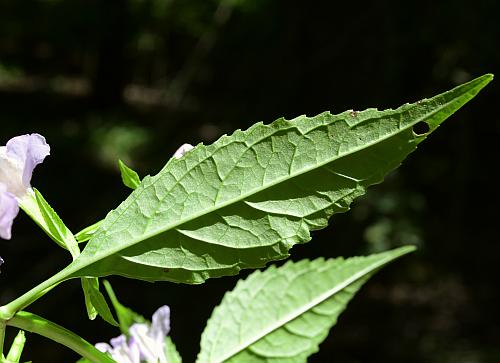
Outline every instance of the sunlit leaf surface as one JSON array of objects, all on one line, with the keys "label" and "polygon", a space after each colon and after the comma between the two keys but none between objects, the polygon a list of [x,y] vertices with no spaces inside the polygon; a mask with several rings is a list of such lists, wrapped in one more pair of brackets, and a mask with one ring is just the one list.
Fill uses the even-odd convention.
[{"label": "sunlit leaf surface", "polygon": [[227,293],[220,305],[214,311],[202,336],[201,349],[197,363],[243,362],[248,363],[305,363],[309,355],[318,351],[318,346],[326,337],[331,327],[335,325],[338,317],[362,285],[382,266],[407,253],[413,251],[414,247],[404,247],[398,249],[366,257],[342,258],[328,260],[320,259],[312,261],[304,260],[297,263],[289,262],[279,268],[271,267],[264,272],[256,271],[245,280],[240,281],[232,292]]},{"label": "sunlit leaf surface", "polygon": [[139,187],[115,210],[109,213],[98,232],[93,236],[80,256],[70,267],[71,276],[101,276],[115,274],[152,281],[163,280],[187,283],[202,283],[206,278],[235,274],[242,268],[262,267],[269,261],[287,258],[291,246],[311,240],[310,231],[324,228],[333,214],[346,211],[354,198],[363,194],[368,186],[381,182],[386,174],[400,165],[401,161],[448,117],[472,98],[492,79],[492,75],[485,75],[438,96],[384,111],[369,109],[361,112],[349,111],[336,115],[326,112],[313,117],[300,116],[292,120],[279,119],[268,125],[259,122],[245,131],[238,130],[230,136],[224,136],[210,146],[199,145],[179,159],[171,159],[157,175],[144,178]]}]

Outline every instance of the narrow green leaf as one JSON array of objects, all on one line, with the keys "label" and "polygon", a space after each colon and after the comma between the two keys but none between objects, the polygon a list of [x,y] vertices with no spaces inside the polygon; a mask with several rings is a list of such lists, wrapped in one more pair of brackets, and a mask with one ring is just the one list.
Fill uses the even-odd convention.
[{"label": "narrow green leaf", "polygon": [[[33,188],[38,208],[47,229],[47,234],[54,240],[70,251],[71,254],[74,260],[79,256],[80,252],[77,241],[71,231],[66,226],[54,210],[36,188]],[[102,303],[106,304],[104,299],[101,300],[94,297],[100,294],[98,290],[99,283],[97,278],[83,277],[81,279],[82,290],[84,294],[86,310],[90,320],[94,320],[98,313],[107,321],[108,317],[109,307],[103,308]],[[101,306],[94,306],[93,301],[98,301]]]},{"label": "narrow green leaf", "polygon": [[[179,159],[172,158],[157,176],[145,178],[137,189],[115,210],[109,213],[98,232],[90,239],[81,255],[67,270],[69,277],[102,276],[115,274],[152,281],[161,280],[188,283],[201,283],[208,278],[236,274],[240,269],[260,267],[270,261],[287,258],[291,246],[311,240],[310,231],[324,228],[333,214],[347,211],[355,198],[365,193],[367,187],[378,183],[447,118],[471,99],[492,80],[492,75],[485,75],[435,97],[384,111],[369,109],[361,112],[349,111],[336,115],[326,112],[314,117],[301,116],[291,120],[280,119],[268,125],[258,123],[245,131],[237,130],[232,136],[224,136],[210,146],[199,145]],[[428,132],[416,134],[412,128],[421,123],[427,124]]]},{"label": "narrow green leaf", "polygon": [[66,226],[55,211],[48,203],[39,191],[35,188],[33,188],[37,204],[46,226],[48,230],[47,233],[52,239],[70,251],[71,255],[75,258],[80,254],[80,250],[73,234]]},{"label": "narrow green leaf", "polygon": [[118,160],[122,180],[125,186],[126,186],[132,189],[136,189],[139,185],[141,181],[139,175],[133,170],[120,160]]},{"label": "narrow green leaf", "polygon": [[40,209],[39,203],[33,189],[28,189],[27,194],[23,198],[19,199],[19,205],[24,212],[46,233],[49,237],[61,247],[65,249],[68,249],[65,242],[61,238],[57,238],[52,232],[47,224],[43,215]]},{"label": "narrow green leaf", "polygon": [[119,327],[119,325],[114,318],[106,301],[102,294],[99,290],[98,286],[96,287],[92,284],[88,284],[89,289],[88,290],[88,296],[92,305],[94,306],[98,313],[105,321],[114,326]]},{"label": "narrow green leaf", "polygon": [[90,320],[94,320],[97,316],[98,312],[96,308],[92,303],[91,295],[93,289],[99,289],[99,282],[97,278],[89,278],[81,277],[81,283],[84,294],[84,297],[87,314]]},{"label": "narrow green leaf", "polygon": [[80,243],[88,241],[99,229],[103,221],[99,221],[85,228],[79,232],[75,235],[76,240]]},{"label": "narrow green leaf", "polygon": [[114,308],[116,315],[118,319],[120,329],[123,334],[128,335],[129,327],[136,323],[144,323],[148,321],[144,317],[123,305],[119,302],[112,288],[110,283],[105,279],[103,282],[105,288]]},{"label": "narrow green leaf", "polygon": [[6,358],[6,362],[9,363],[17,363],[19,362],[26,342],[26,338],[24,330],[20,330],[16,336],[12,344],[8,354]]},{"label": "narrow green leaf", "polygon": [[278,268],[273,266],[262,272],[256,271],[245,280],[240,280],[234,290],[225,295],[219,307],[215,309],[202,335],[201,348],[197,363],[245,362],[250,363],[266,362],[281,363],[297,363],[306,362],[308,356],[318,351],[318,346],[326,337],[331,327],[335,325],[338,317],[362,285],[379,269],[386,264],[414,250],[411,246],[365,257],[357,257],[346,259],[339,258],[328,260],[318,259],[313,261],[303,260],[297,263],[289,262]]}]

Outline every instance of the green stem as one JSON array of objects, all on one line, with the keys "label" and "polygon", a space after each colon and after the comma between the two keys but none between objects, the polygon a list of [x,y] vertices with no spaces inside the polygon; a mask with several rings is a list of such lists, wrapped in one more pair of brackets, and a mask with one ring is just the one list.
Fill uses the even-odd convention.
[{"label": "green stem", "polygon": [[4,356],[3,353],[4,342],[6,326],[6,322],[2,320],[0,320],[0,361],[3,361]]},{"label": "green stem", "polygon": [[16,299],[6,305],[0,307],[0,321],[4,320],[5,321],[13,317],[17,312],[21,311],[60,283],[66,280],[78,268],[73,261],[71,264],[47,280],[43,282]]},{"label": "green stem", "polygon": [[74,333],[54,323],[34,314],[29,313],[25,311],[20,311],[11,319],[7,321],[7,325],[38,334],[64,345],[94,363],[116,363],[112,358],[98,350],[91,344]]}]

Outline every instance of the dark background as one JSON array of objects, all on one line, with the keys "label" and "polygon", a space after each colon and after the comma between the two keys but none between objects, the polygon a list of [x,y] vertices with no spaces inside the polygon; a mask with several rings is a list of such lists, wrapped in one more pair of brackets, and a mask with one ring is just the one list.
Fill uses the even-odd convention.
[{"label": "dark background", "polygon": [[[431,1],[317,2],[274,0],[78,0],[0,1],[0,145],[19,133],[38,132],[48,138],[53,154],[36,170],[33,181],[74,232],[101,218],[129,194],[118,174],[117,159],[122,159],[143,175],[156,173],[181,143],[211,143],[221,135],[261,120],[269,122],[277,118],[376,107],[382,109],[431,96],[487,72],[497,73],[500,63],[498,18],[500,1]],[[313,242],[292,248],[292,259],[366,254],[409,243],[418,245],[419,251],[385,268],[360,291],[310,362],[492,363],[500,361],[498,270],[500,248],[498,238],[498,180],[493,176],[498,165],[500,126],[495,110],[499,97],[496,81],[442,126],[398,170],[355,202],[350,213],[335,216],[327,229],[314,233]],[[122,302],[148,317],[163,303],[172,306],[172,336],[186,362],[194,361],[204,323],[225,292],[233,287],[239,277],[215,278],[200,286],[185,286],[166,283],[150,284],[112,276],[111,281]],[[47,239],[22,212],[15,221],[12,241],[0,241],[0,254],[5,260],[0,277],[0,303],[6,303],[68,264],[68,256]],[[119,332],[99,320],[88,322],[78,281],[65,282],[29,308],[75,331],[93,343],[107,340]],[[30,333],[24,359],[39,362],[69,362],[78,359],[69,349]]]}]

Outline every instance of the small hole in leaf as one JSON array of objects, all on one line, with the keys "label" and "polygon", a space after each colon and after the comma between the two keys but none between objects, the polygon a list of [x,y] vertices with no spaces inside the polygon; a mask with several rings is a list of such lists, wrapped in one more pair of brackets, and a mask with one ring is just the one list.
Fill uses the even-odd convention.
[{"label": "small hole in leaf", "polygon": [[413,129],[414,134],[418,136],[424,135],[430,131],[430,127],[429,126],[426,122],[422,121],[414,125],[412,129]]}]

